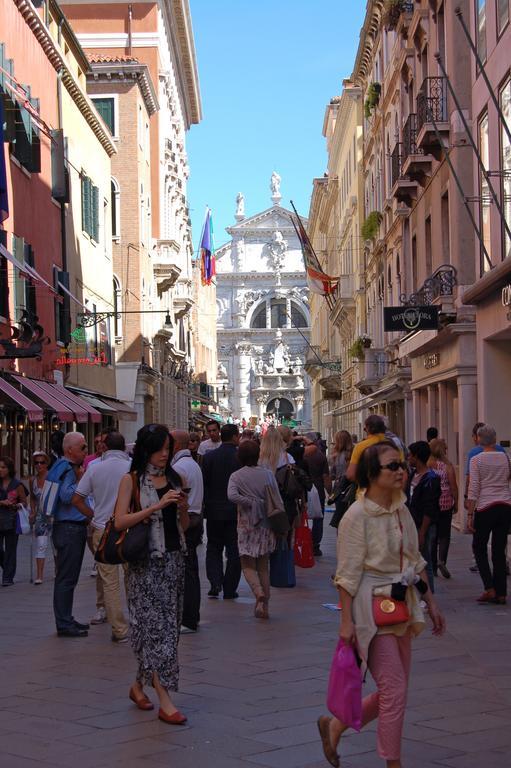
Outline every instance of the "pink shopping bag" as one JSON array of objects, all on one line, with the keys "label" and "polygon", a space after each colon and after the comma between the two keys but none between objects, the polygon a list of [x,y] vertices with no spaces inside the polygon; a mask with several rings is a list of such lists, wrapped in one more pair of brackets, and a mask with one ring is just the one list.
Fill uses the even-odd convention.
[{"label": "pink shopping bag", "polygon": [[358,666],[354,650],[351,646],[346,646],[341,638],[337,645],[332,662],[329,679],[327,702],[327,706],[330,712],[344,724],[360,732],[362,724],[362,680],[361,671]]}]

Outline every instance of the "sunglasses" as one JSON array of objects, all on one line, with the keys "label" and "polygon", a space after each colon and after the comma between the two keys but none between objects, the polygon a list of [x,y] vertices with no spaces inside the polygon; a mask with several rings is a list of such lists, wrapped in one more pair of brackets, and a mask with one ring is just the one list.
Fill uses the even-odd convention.
[{"label": "sunglasses", "polygon": [[381,470],[386,469],[390,470],[391,472],[395,472],[402,468],[402,470],[406,469],[406,464],[403,462],[397,461],[393,461],[386,464],[384,465],[380,464],[380,468]]},{"label": "sunglasses", "polygon": [[35,460],[34,463],[36,465],[45,465],[48,463],[44,460]]}]

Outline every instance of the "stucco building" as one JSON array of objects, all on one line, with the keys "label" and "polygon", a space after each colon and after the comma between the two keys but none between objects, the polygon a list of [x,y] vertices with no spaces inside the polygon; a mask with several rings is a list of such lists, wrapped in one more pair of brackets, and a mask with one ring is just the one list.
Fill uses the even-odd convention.
[{"label": "stucco building", "polygon": [[[473,124],[473,134],[483,159],[485,169],[492,172],[489,177],[501,206],[503,217],[495,204],[491,203],[488,182],[478,164],[474,161],[474,188],[480,191],[476,214],[489,259],[485,258],[481,245],[477,239],[474,256],[476,279],[474,285],[465,292],[463,302],[476,307],[477,363],[477,418],[495,426],[500,441],[509,447],[511,441],[511,413],[504,405],[507,389],[511,374],[511,239],[505,228],[511,226],[511,80],[509,69],[509,53],[511,42],[510,10],[508,2],[489,3],[481,0],[464,14],[464,20],[475,43],[501,112],[501,116],[491,97],[475,58],[471,56]],[[468,41],[463,41],[464,47],[468,48]]]},{"label": "stucco building", "polygon": [[308,292],[300,245],[291,221],[291,213],[280,205],[280,178],[274,173],[271,189],[273,206],[259,213],[246,218],[242,194],[237,197],[236,224],[226,229],[232,240],[216,250],[218,319],[217,323],[218,375],[217,380],[220,403],[225,412],[236,418],[260,420],[268,414],[299,422],[306,426],[310,423],[310,382],[304,368],[309,330]]},{"label": "stucco building", "polygon": [[[188,0],[156,0],[135,4],[102,0],[69,0],[63,7],[93,65],[97,78],[89,83],[91,93],[107,117],[128,133],[114,137],[119,148],[125,140],[144,164],[137,180],[131,178],[124,189],[118,177],[124,171],[119,167],[113,181],[120,211],[120,231],[114,244],[118,301],[130,312],[154,312],[143,315],[123,316],[134,320],[126,326],[126,337],[119,340],[118,394],[135,408],[138,417],[131,427],[133,434],[143,422],[158,421],[185,428],[189,420],[188,390],[192,364],[191,308],[193,303],[192,245],[186,186],[189,171],[184,136],[192,124],[201,121],[201,109],[193,34]],[[117,61],[127,81],[135,82],[128,70],[144,70],[144,76],[137,76],[138,87],[127,93],[115,75],[108,85],[106,69],[114,74]],[[136,101],[136,111],[128,117],[130,99]],[[137,222],[129,220],[135,204]]]},{"label": "stucco building", "polygon": [[[361,171],[363,106],[361,88],[348,81],[344,81],[342,95],[331,99],[326,109],[323,127],[328,157],[326,176],[314,180],[308,223],[308,233],[316,253],[326,273],[340,278],[329,305],[324,297],[311,293],[311,343],[317,355],[309,350],[306,367],[313,383],[312,395],[313,423],[329,440],[338,429],[345,429],[352,433],[358,432],[359,424],[357,402],[361,395],[355,385],[357,366],[350,353],[354,341],[366,329],[365,316],[365,280],[363,254],[360,244],[360,226],[363,213],[363,180]],[[323,367],[320,361],[333,363],[332,368]]]}]

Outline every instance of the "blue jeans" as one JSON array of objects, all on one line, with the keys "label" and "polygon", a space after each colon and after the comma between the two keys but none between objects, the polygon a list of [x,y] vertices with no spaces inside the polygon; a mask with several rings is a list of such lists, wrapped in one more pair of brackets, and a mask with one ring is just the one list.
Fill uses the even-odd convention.
[{"label": "blue jeans", "polygon": [[426,571],[428,578],[430,588],[432,593],[434,593],[434,578],[432,560],[432,550],[433,542],[436,541],[437,535],[437,525],[435,523],[430,525],[426,533],[425,542],[421,550],[422,555],[426,561]]},{"label": "blue jeans", "polygon": [[57,631],[69,630],[74,626],[73,607],[74,590],[79,578],[86,544],[87,526],[80,523],[66,522],[56,522],[53,526],[53,531],[52,535],[56,561],[56,569],[53,604]]}]

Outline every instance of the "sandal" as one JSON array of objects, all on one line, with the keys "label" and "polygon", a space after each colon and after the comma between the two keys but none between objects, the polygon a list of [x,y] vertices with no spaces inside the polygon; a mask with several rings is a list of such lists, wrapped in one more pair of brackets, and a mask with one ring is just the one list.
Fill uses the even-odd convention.
[{"label": "sandal", "polygon": [[255,617],[261,619],[268,618],[267,612],[266,601],[265,597],[257,597],[254,612]]},{"label": "sandal", "polygon": [[340,760],[339,756],[332,746],[330,739],[330,726],[331,718],[327,716],[320,716],[317,721],[317,724],[321,739],[324,755],[330,765],[334,766],[334,768],[339,768],[340,764]]}]

